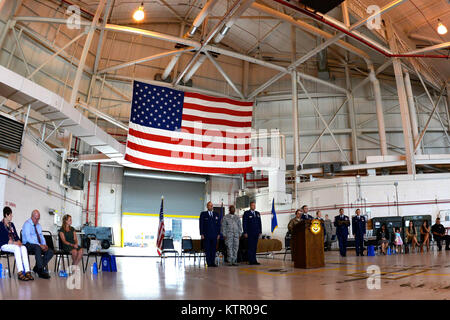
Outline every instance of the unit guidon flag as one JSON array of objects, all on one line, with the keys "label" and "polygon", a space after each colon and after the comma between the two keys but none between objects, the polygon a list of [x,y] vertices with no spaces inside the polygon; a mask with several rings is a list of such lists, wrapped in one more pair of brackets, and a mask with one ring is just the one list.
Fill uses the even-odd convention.
[{"label": "unit guidon flag", "polygon": [[131,111],[125,159],[130,162],[152,168],[174,171],[217,174],[238,174],[251,172],[251,149],[250,145],[253,102],[245,102],[224,98],[219,98],[201,94],[181,91],[134,81]]}]

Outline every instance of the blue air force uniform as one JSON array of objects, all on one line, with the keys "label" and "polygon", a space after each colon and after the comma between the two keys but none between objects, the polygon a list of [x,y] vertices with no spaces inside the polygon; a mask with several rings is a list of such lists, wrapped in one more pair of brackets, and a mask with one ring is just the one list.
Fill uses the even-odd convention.
[{"label": "blue air force uniform", "polygon": [[206,261],[208,266],[215,266],[215,259],[217,242],[217,238],[220,233],[220,218],[219,214],[213,211],[203,211],[200,215],[199,226],[200,224],[200,235],[204,235],[204,248],[206,257]]},{"label": "blue air force uniform", "polygon": [[348,227],[350,223],[349,217],[344,215],[339,215],[335,217],[334,221],[334,225],[336,228],[336,233],[338,240],[339,244],[339,248],[341,256],[345,257],[346,255],[347,242],[348,234]]},{"label": "blue air force uniform", "polygon": [[262,232],[262,227],[260,213],[256,211],[249,210],[244,212],[243,219],[243,232],[248,235],[248,260],[249,264],[257,264],[256,255],[257,245],[259,236]]},{"label": "blue air force uniform", "polygon": [[356,254],[357,256],[361,255],[362,256],[363,255],[364,247],[364,236],[366,232],[366,218],[363,216],[354,216],[352,219],[352,232],[355,238],[355,242]]},{"label": "blue air force uniform", "polygon": [[310,215],[306,213],[302,213],[301,218],[301,220],[312,220],[314,219],[313,216]]}]

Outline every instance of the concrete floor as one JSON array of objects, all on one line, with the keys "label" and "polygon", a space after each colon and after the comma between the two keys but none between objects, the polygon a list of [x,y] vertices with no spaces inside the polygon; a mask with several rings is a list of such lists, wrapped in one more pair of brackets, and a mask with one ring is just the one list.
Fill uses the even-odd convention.
[{"label": "concrete floor", "polygon": [[[222,266],[218,268],[205,268],[203,262],[194,264],[193,259],[175,262],[175,259],[167,259],[162,265],[159,258],[117,257],[118,273],[100,272],[97,276],[87,273],[81,276],[81,290],[67,288],[67,278],[60,278],[53,273],[50,280],[39,279],[27,282],[18,281],[16,275],[12,278],[0,279],[0,299],[173,299],[181,300],[186,299],[198,300],[213,299],[267,299],[271,300],[280,299],[410,299],[450,299],[450,251],[387,256],[357,257],[350,251],[346,258],[340,258],[337,252],[326,252],[326,267],[318,269],[294,269],[291,261],[282,261],[283,255],[277,255],[275,259],[259,258],[261,266],[250,266],[243,264],[238,267]],[[368,290],[366,268],[371,265],[378,265],[381,270],[381,290]]]}]

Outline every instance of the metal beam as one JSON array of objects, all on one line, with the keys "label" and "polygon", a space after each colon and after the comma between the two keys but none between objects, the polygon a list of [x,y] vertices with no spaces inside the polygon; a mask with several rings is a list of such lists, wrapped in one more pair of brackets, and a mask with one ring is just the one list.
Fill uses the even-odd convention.
[{"label": "metal beam", "polygon": [[327,131],[327,127],[330,127],[332,123],[333,123],[337,116],[337,115],[342,108],[347,102],[348,100],[348,96],[341,105],[336,111],[332,117],[327,124],[327,125],[316,139],[310,148],[307,152],[303,159],[302,159],[300,164],[303,165],[303,164],[311,153],[321,138],[326,132]]},{"label": "metal beam", "polygon": [[106,0],[100,0],[88,34],[86,39],[79,63],[80,63],[77,69],[74,80],[73,86],[69,104],[74,105],[77,97],[82,74],[85,63],[92,41],[101,13],[105,4]]},{"label": "metal beam", "polygon": [[426,52],[442,49],[444,49],[448,47],[450,47],[450,42],[446,42],[431,46],[416,50],[405,53],[404,53],[405,55],[412,54],[410,55]]},{"label": "metal beam", "polygon": [[[413,175],[415,174],[414,151],[413,140],[412,142],[411,126],[409,110],[402,71],[401,63],[399,58],[392,58],[393,62],[395,76],[399,100],[403,131],[405,150],[406,159],[407,167],[408,174]],[[396,40],[394,37],[394,33],[392,25],[390,23],[386,25],[387,35],[389,42],[390,47],[393,52],[398,53],[398,49]]]},{"label": "metal beam", "polygon": [[319,108],[317,107],[315,103],[309,95],[303,83],[298,79],[297,80],[298,82],[302,88],[302,89],[308,97],[308,98],[315,110],[319,116],[320,119],[325,126],[325,128],[329,131],[332,138],[339,149],[341,153],[344,157],[346,162],[349,164],[350,164],[349,160],[348,159],[337,140],[336,139],[332,131],[329,127],[327,123],[320,112]]},{"label": "metal beam", "polygon": [[352,131],[351,139],[352,149],[352,158],[353,164],[359,164],[359,157],[357,140],[356,123],[355,108],[354,103],[353,96],[350,92],[352,87],[350,73],[347,61],[344,66],[345,70],[346,83],[347,93],[347,105],[349,113],[349,117],[350,127]]},{"label": "metal beam", "polygon": [[226,73],[215,59],[206,51],[205,54],[207,57],[212,63],[232,88],[239,96],[242,99],[244,99],[244,95],[241,92],[235,85],[231,79]]},{"label": "metal beam", "polygon": [[165,52],[160,53],[139,59],[123,63],[113,66],[102,69],[98,71],[98,75],[105,73],[106,73],[127,67],[146,62],[154,60],[173,55],[180,54],[184,52],[195,50],[195,48],[191,47],[187,47],[189,48],[184,48],[182,49]]},{"label": "metal beam", "polygon": [[181,80],[184,76],[188,70],[194,63],[197,58],[205,47],[212,39],[216,35],[219,30],[225,23],[234,13],[238,8],[242,1],[243,0],[236,0],[224,16],[212,29],[202,43],[198,51],[194,55],[173,83],[176,87]]},{"label": "metal beam", "polygon": [[[301,20],[298,20],[281,12],[264,5],[257,3],[253,3],[251,7],[257,10],[278,18],[289,23],[298,27],[301,29],[313,34],[318,35],[324,38],[329,39],[334,37],[334,35],[322,30],[307,23]],[[346,50],[348,50],[364,59],[370,60],[369,55],[362,50],[344,41],[338,39],[336,44]]]},{"label": "metal beam", "polygon": [[383,107],[382,103],[381,92],[379,81],[376,77],[376,74],[374,70],[373,65],[370,65],[370,71],[369,78],[372,83],[374,93],[376,109],[378,129],[379,129],[380,146],[381,156],[385,156],[389,153],[387,152],[386,135],[384,117]]},{"label": "metal beam", "polygon": [[[418,145],[419,138],[418,125],[416,110],[414,100],[409,73],[406,69],[404,72],[404,79],[406,92],[408,100],[409,109],[410,113],[411,125],[412,132],[414,145]],[[416,155],[417,154],[421,154],[421,149],[419,148],[415,148]]]},{"label": "metal beam", "polygon": [[294,185],[294,195],[296,207],[298,207],[299,203],[299,199],[297,181],[296,176],[297,178],[297,173],[299,166],[299,159],[300,155],[299,153],[300,149],[299,140],[298,112],[298,99],[297,78],[296,71],[292,71],[291,75],[292,95],[292,109],[293,131],[294,131],[293,136],[293,160],[295,176]]},{"label": "metal beam", "polygon": [[[414,146],[414,150],[418,150],[417,149],[419,146],[429,125],[434,113],[436,110],[439,104],[442,97],[443,93],[445,89],[445,85],[444,85],[441,91],[438,99],[436,103],[433,103],[434,107],[423,129],[419,137],[417,142]],[[445,132],[449,143],[450,145],[450,139],[444,127],[444,132]]]}]

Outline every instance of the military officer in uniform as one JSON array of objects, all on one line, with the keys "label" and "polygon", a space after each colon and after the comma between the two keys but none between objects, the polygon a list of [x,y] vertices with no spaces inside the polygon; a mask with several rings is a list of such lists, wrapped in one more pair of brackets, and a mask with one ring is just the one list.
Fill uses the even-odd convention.
[{"label": "military officer in uniform", "polygon": [[256,204],[253,200],[250,204],[250,210],[244,212],[243,219],[243,227],[244,237],[248,239],[248,261],[250,265],[259,265],[256,259],[256,253],[258,240],[262,232],[262,229],[260,213],[257,211],[255,211]]},{"label": "military officer in uniform", "polygon": [[241,220],[235,213],[235,208],[232,204],[229,208],[229,214],[224,216],[221,227],[221,232],[224,238],[228,253],[228,263],[233,266],[237,266],[237,256],[239,245],[239,239],[242,231]]},{"label": "military officer in uniform", "polygon": [[288,230],[291,235],[296,224],[300,222],[301,220],[301,216],[302,214],[301,209],[297,209],[295,213],[295,217],[290,220],[288,224]]},{"label": "military officer in uniform", "polygon": [[212,202],[207,202],[207,211],[201,212],[200,217],[199,226],[200,224],[200,234],[204,244],[204,248],[206,257],[207,266],[212,267],[218,267],[215,263],[215,259],[217,242],[220,237],[220,218],[219,214],[213,211],[213,206]]},{"label": "military officer in uniform", "polygon": [[333,231],[334,227],[332,222],[329,218],[328,214],[326,214],[325,217],[324,224],[324,228],[326,232],[326,244],[325,251],[330,251],[331,249],[332,237],[334,233]]},{"label": "military officer in uniform", "polygon": [[357,214],[352,219],[352,232],[354,236],[355,240],[356,255],[359,256],[363,256],[364,246],[364,236],[366,232],[366,221],[365,217],[360,215],[360,209],[356,209],[355,213]]},{"label": "military officer in uniform", "polygon": [[344,209],[343,208],[339,209],[339,215],[335,217],[334,221],[334,225],[336,228],[336,234],[338,239],[339,245],[340,254],[343,258],[344,257],[346,256],[346,252],[348,233],[348,228],[350,224],[350,222],[349,217],[344,215]]},{"label": "military officer in uniform", "polygon": [[314,218],[310,215],[308,214],[308,210],[309,210],[307,205],[304,205],[301,207],[302,213],[301,219],[304,220],[313,220]]}]

